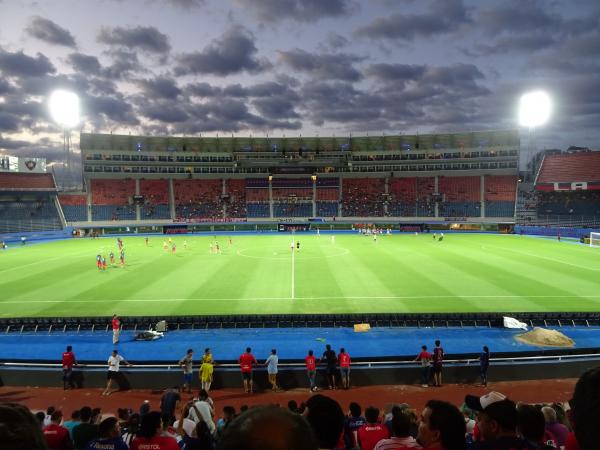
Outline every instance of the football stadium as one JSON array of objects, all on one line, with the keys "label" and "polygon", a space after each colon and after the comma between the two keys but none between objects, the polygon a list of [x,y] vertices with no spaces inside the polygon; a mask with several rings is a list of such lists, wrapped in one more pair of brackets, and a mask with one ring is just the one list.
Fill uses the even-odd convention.
[{"label": "football stadium", "polygon": [[[597,131],[595,61],[582,63],[597,35],[598,8],[583,0],[580,11],[568,12],[559,4],[527,4],[520,15],[502,6],[453,1],[406,2],[406,12],[392,2],[333,2],[233,0],[228,11],[212,0],[146,2],[142,11],[122,2],[123,18],[72,5],[69,29],[44,16],[43,6],[0,6],[11,20],[0,41],[0,447],[13,449],[140,450],[294,449],[385,450],[595,449],[600,400],[600,154]],[[516,67],[531,50],[516,80],[502,58],[510,54]],[[129,17],[148,21],[148,26],[122,22]],[[282,33],[288,22],[305,28]],[[58,1],[55,19],[65,7]]]}]

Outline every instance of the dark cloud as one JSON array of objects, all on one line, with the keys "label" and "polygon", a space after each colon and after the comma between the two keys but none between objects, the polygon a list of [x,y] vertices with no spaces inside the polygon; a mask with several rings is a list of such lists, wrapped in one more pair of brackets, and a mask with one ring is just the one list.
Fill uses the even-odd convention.
[{"label": "dark cloud", "polygon": [[32,57],[24,54],[23,51],[18,51],[13,53],[0,49],[0,71],[6,76],[15,76],[19,77],[24,76],[42,76],[48,74],[55,73],[56,69],[47,57],[41,53],[37,53],[36,57]]},{"label": "dark cloud", "polygon": [[99,74],[102,68],[100,63],[97,57],[90,55],[86,55],[82,53],[70,53],[67,58],[67,62],[72,66],[75,71],[90,75]]},{"label": "dark cloud", "polygon": [[99,33],[97,38],[99,42],[113,46],[124,47],[130,49],[137,49],[151,53],[161,54],[165,54],[169,52],[171,48],[168,36],[160,32],[157,28],[149,26],[138,26],[129,28],[119,27],[103,27]]},{"label": "dark cloud", "polygon": [[196,83],[191,83],[183,87],[186,95],[196,97],[212,97],[220,95],[222,93],[222,89],[219,87],[213,86],[208,83],[204,82],[200,82]]},{"label": "dark cloud", "polygon": [[340,17],[350,14],[355,7],[353,1],[349,0],[236,0],[242,7],[256,16],[259,20],[270,23],[276,22],[287,19],[300,22],[311,22],[330,17]]},{"label": "dark cloud", "polygon": [[533,30],[539,31],[550,30],[556,30],[561,26],[562,20],[558,14],[553,13],[551,9],[544,3],[530,0],[520,1],[512,0],[514,1],[504,3],[500,2],[496,3],[494,7],[483,9],[477,14],[477,22],[480,28],[487,34],[492,36],[500,34],[504,32],[509,33],[520,32],[525,33],[529,33]]},{"label": "dark cloud", "polygon": [[5,79],[0,77],[0,96],[6,94],[10,93],[14,91],[14,87],[9,81]]},{"label": "dark cloud", "polygon": [[423,65],[395,64],[380,63],[376,64],[372,64],[366,69],[365,74],[382,82],[387,83],[400,83],[403,87],[406,82],[420,78],[425,72],[427,68]]},{"label": "dark cloud", "polygon": [[70,47],[76,47],[76,42],[74,36],[66,29],[61,27],[55,23],[48,19],[37,16],[34,16],[25,30],[31,36],[44,41],[48,43],[58,45]]},{"label": "dark cloud", "polygon": [[329,32],[327,36],[326,42],[329,47],[334,50],[338,50],[345,47],[349,45],[350,43],[349,39],[337,33],[333,32]]},{"label": "dark cloud", "polygon": [[349,81],[357,81],[361,79],[362,75],[357,69],[353,67],[353,64],[364,60],[365,58],[354,55],[341,53],[331,54],[322,54],[310,53],[301,49],[296,49],[289,51],[279,51],[279,61],[287,65],[295,71],[304,72],[309,74],[317,79],[327,79]]},{"label": "dark cloud", "polygon": [[299,118],[300,116],[295,110],[296,103],[292,99],[285,97],[268,97],[266,98],[260,98],[253,101],[253,104],[261,116],[271,119],[284,118]]},{"label": "dark cloud", "polygon": [[104,68],[104,76],[110,79],[124,79],[129,77],[132,73],[140,71],[143,67],[138,58],[137,53],[132,51],[114,50],[109,53],[109,56],[112,60],[112,64]]},{"label": "dark cloud", "polygon": [[555,39],[551,36],[547,34],[537,34],[527,35],[519,35],[503,37],[490,44],[476,44],[475,47],[477,54],[482,55],[523,53],[536,52],[556,45]]},{"label": "dark cloud", "polygon": [[168,0],[168,4],[169,3],[176,7],[181,8],[185,10],[189,10],[193,8],[197,8],[205,5],[206,1],[204,0]]},{"label": "dark cloud", "polygon": [[378,39],[413,41],[417,38],[430,38],[434,36],[446,34],[456,30],[462,25],[471,21],[462,0],[435,0],[432,4],[429,12],[421,14],[412,14],[394,13],[384,17],[379,17],[366,26],[360,27],[355,31],[356,36]]},{"label": "dark cloud", "polygon": [[172,100],[177,98],[182,92],[180,88],[177,85],[175,80],[171,78],[158,76],[152,79],[137,80],[137,83],[141,88],[145,95],[157,98],[171,99]]},{"label": "dark cloud", "polygon": [[225,76],[241,72],[260,73],[271,66],[267,61],[260,60],[256,57],[257,51],[254,38],[251,34],[240,28],[233,28],[225,32],[221,38],[214,40],[200,52],[187,53],[178,56],[175,71],[176,75],[201,74],[211,74]]}]

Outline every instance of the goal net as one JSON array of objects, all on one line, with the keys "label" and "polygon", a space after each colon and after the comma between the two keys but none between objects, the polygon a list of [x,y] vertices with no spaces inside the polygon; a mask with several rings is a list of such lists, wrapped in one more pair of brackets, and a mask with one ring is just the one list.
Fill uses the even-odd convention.
[{"label": "goal net", "polygon": [[591,232],[589,241],[590,243],[590,247],[600,247],[600,233],[595,232]]}]

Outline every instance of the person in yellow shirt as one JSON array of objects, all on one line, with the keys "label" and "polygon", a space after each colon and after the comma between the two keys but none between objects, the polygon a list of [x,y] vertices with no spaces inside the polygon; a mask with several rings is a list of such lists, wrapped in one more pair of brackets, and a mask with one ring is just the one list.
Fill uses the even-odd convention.
[{"label": "person in yellow shirt", "polygon": [[200,375],[201,385],[203,389],[209,392],[213,379],[214,361],[211,353],[210,348],[206,348],[203,356],[201,360]]}]

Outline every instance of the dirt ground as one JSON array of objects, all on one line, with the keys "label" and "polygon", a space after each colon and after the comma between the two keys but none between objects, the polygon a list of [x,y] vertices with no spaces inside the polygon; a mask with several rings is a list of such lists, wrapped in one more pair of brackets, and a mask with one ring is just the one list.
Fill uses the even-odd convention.
[{"label": "dirt ground", "polygon": [[[437,388],[406,385],[393,385],[358,387],[348,390],[322,391],[318,392],[338,400],[345,411],[352,400],[364,407],[371,406],[383,408],[386,403],[407,403],[420,410],[429,399],[446,400],[460,406],[466,394],[482,395],[491,390],[499,391],[514,400],[530,403],[553,402],[563,402],[570,399],[577,379],[506,382],[491,383],[486,387],[460,384],[448,385]],[[15,402],[27,405],[31,410],[42,410],[51,405],[62,411],[68,418],[72,411],[83,406],[100,407],[104,414],[115,414],[118,407],[129,408],[138,411],[144,400],[149,400],[153,410],[159,408],[162,391],[146,390],[134,390],[119,392],[107,397],[101,395],[101,389],[85,389],[64,391],[58,388],[14,387],[0,387],[0,402]],[[241,405],[274,404],[285,406],[290,399],[300,403],[313,395],[306,389],[296,389],[274,393],[270,392],[251,394],[246,394],[241,389],[220,389],[209,392],[215,403],[216,414],[220,417],[223,406],[233,406],[238,410]],[[184,394],[183,399],[191,399],[192,395]]]}]

